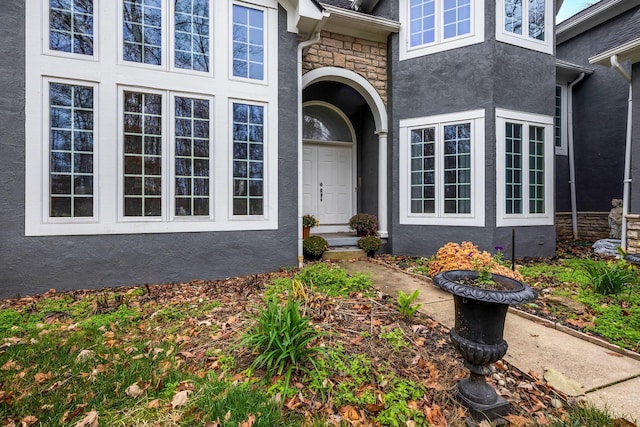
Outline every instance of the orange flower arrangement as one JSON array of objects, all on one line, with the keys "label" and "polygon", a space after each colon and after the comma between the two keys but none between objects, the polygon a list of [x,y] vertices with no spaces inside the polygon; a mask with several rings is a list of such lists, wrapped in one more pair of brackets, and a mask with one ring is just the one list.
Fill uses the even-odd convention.
[{"label": "orange flower arrangement", "polygon": [[499,263],[498,260],[487,251],[479,251],[476,245],[466,241],[461,244],[449,242],[440,248],[433,259],[429,264],[428,270],[428,274],[432,277],[443,271],[454,270],[487,270],[492,273],[512,278],[519,281],[523,280],[522,275]]}]

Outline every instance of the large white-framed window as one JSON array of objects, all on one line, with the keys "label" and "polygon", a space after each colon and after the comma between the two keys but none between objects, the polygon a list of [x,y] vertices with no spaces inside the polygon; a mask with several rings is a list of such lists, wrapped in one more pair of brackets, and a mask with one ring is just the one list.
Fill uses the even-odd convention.
[{"label": "large white-framed window", "polygon": [[[215,2],[208,0],[93,0],[94,38],[101,41],[100,55],[83,55],[49,50],[49,2],[25,2],[25,19],[39,30],[26,31],[25,114],[25,235],[75,235],[270,230],[278,228],[278,119],[277,56],[263,55],[263,78],[257,86],[250,78],[234,78],[230,73],[233,57],[223,48],[214,59],[211,47],[214,27],[221,41],[230,43],[233,3],[262,9],[264,44],[277,46],[278,4],[276,0],[257,0],[249,2]],[[160,65],[123,60],[124,5],[143,15],[125,21],[131,26],[131,52],[141,52],[134,60],[157,57],[153,50],[160,45]],[[250,106],[252,114],[243,122],[233,115],[232,103]],[[232,132],[234,123],[246,125],[248,132],[243,140]],[[244,161],[247,172],[244,176],[234,175],[234,161]],[[96,28],[117,28],[115,37],[99,37]],[[243,160],[235,156],[243,143],[248,155]],[[60,0],[60,5],[69,5],[72,0]],[[151,37],[143,39],[148,25]],[[249,206],[240,213],[240,206]]]},{"label": "large white-framed window", "polygon": [[554,178],[553,163],[554,165],[553,117],[496,108],[496,162],[497,226],[519,226],[552,225],[554,220],[553,188]]},{"label": "large white-framed window", "polygon": [[555,101],[554,124],[554,132],[555,154],[558,155],[568,155],[568,148],[567,144],[568,134],[568,111],[567,84],[556,84],[555,91]]},{"label": "large white-framed window", "polygon": [[484,109],[419,118],[400,120],[400,224],[474,226],[484,226],[484,134]]},{"label": "large white-framed window", "polygon": [[496,0],[496,40],[538,51],[553,54],[553,18],[554,2],[550,0]]},{"label": "large white-framed window", "polygon": [[484,0],[401,0],[400,5],[400,18],[402,25],[400,33],[400,60],[408,59],[478,43],[484,41]]},{"label": "large white-framed window", "polygon": [[96,53],[97,20],[93,12],[98,8],[93,5],[100,0],[50,0],[43,3],[46,29],[43,34],[44,51],[54,55],[63,55],[93,57]]}]

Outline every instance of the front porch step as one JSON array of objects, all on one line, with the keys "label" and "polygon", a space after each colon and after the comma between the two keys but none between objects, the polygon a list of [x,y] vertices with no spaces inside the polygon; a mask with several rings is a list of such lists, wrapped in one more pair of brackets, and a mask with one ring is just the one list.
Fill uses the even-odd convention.
[{"label": "front porch step", "polygon": [[352,246],[357,248],[357,242],[359,238],[354,231],[353,233],[324,233],[320,234],[327,242],[330,247],[341,247]]},{"label": "front porch step", "polygon": [[323,260],[338,261],[350,260],[363,259],[367,257],[365,252],[361,249],[356,246],[348,246],[332,247],[330,246],[324,253],[322,257]]}]

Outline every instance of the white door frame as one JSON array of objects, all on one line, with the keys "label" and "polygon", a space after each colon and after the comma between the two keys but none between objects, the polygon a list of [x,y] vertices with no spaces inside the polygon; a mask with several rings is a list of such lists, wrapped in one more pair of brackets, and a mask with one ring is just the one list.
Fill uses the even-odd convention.
[{"label": "white door frame", "polygon": [[[375,133],[378,137],[379,162],[378,167],[378,209],[379,235],[384,238],[388,237],[388,198],[387,191],[388,163],[387,143],[388,127],[388,117],[384,103],[378,92],[368,80],[354,72],[340,67],[322,67],[310,71],[303,75],[300,90],[314,83],[322,81],[330,81],[342,83],[353,88],[365,99],[373,115],[375,126]],[[302,174],[298,173],[298,211],[299,229],[301,229],[303,211]],[[300,131],[299,138],[299,150],[300,162],[302,155],[302,135]],[[299,116],[299,123],[302,124],[302,116]]]}]

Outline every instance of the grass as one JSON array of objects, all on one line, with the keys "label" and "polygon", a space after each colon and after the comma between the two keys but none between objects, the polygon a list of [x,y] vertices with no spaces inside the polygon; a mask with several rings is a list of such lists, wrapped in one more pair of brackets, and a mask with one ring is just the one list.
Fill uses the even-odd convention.
[{"label": "grass", "polygon": [[[100,426],[187,426],[211,424],[223,426],[317,426],[334,425],[339,410],[344,422],[356,411],[382,426],[429,425],[423,406],[433,403],[427,388],[437,383],[424,384],[425,371],[444,385],[438,401],[451,402],[446,393],[456,379],[444,370],[462,362],[446,360],[438,378],[429,361],[411,356],[405,364],[411,375],[401,375],[392,363],[415,350],[415,339],[411,343],[404,334],[411,334],[411,324],[404,324],[399,311],[391,315],[391,322],[374,327],[373,318],[347,340],[330,319],[346,315],[335,310],[333,299],[356,295],[348,309],[355,320],[372,311],[366,295],[375,295],[366,276],[348,276],[344,270],[317,263],[289,277],[273,277],[261,284],[255,276],[234,282],[245,297],[240,299],[229,283],[221,281],[214,287],[194,283],[178,288],[150,287],[108,291],[99,293],[55,294],[25,300],[0,310],[0,422],[41,426],[74,426],[93,410],[99,415]],[[280,343],[285,350],[264,364],[257,362],[253,350],[269,348],[269,343]],[[325,333],[319,333],[317,316],[323,316],[330,321]],[[459,408],[447,413],[453,425],[460,425]],[[288,391],[286,372],[291,368],[296,377]],[[316,410],[297,413],[294,408],[303,403]],[[252,336],[259,342],[240,345],[242,336]],[[322,340],[323,351],[313,351],[316,340]],[[306,316],[303,308],[316,307],[313,316]],[[580,411],[575,417],[577,425],[587,416]],[[280,298],[266,304],[264,294]],[[437,353],[435,348],[425,348],[423,355]],[[288,339],[295,344],[289,348],[282,343]],[[265,305],[249,306],[247,299]],[[425,318],[411,317],[424,324]],[[567,420],[574,420],[571,408]]]},{"label": "grass", "polygon": [[575,314],[563,313],[561,308],[554,308],[555,314],[574,320],[571,324],[580,326],[584,324],[583,329],[601,336],[612,343],[633,351],[640,351],[640,294],[637,290],[638,269],[623,261],[586,260],[574,257],[566,257],[555,264],[539,263],[520,268],[526,282],[539,290],[545,289],[552,294],[571,298],[585,305],[588,310],[577,323]]}]

